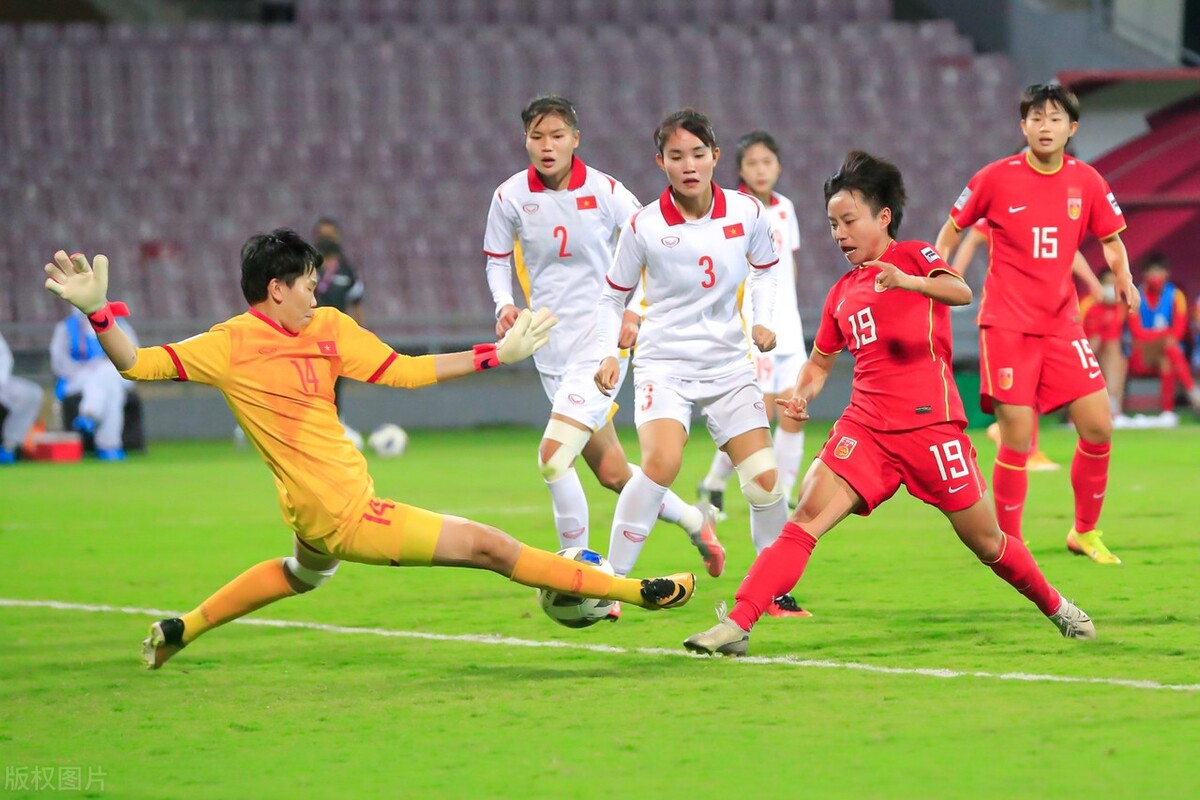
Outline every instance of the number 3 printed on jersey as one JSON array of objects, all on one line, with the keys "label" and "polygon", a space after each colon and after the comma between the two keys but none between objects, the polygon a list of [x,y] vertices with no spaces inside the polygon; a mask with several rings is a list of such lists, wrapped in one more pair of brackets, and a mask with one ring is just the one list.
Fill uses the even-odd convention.
[{"label": "number 3 printed on jersey", "polygon": [[717,279],[714,270],[714,262],[712,258],[708,256],[702,256],[699,260],[699,265],[704,267],[704,273],[705,277],[700,284],[701,288],[710,289],[715,285]]},{"label": "number 3 printed on jersey", "polygon": [[876,326],[870,307],[868,306],[849,316],[849,320],[854,341],[854,349],[860,349],[864,346],[876,341],[878,337]]}]

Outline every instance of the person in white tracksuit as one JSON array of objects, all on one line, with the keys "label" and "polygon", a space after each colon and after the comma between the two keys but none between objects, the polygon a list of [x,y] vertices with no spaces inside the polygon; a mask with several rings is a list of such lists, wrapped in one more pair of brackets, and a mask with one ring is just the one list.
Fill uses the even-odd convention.
[{"label": "person in white tracksuit", "polygon": [[0,334],[0,406],[7,412],[0,433],[0,465],[14,463],[20,446],[39,415],[43,396],[43,389],[32,381],[13,375],[14,360],[12,352],[2,334]]},{"label": "person in white tracksuit", "polygon": [[[97,458],[113,461],[123,459],[124,406],[132,384],[123,378],[105,355],[94,332],[82,313],[75,311],[55,326],[50,345],[51,370],[61,383],[61,398],[81,394],[79,413],[74,425],[78,430],[94,433]],[[137,347],[137,340],[131,326],[122,319],[118,322]]]}]

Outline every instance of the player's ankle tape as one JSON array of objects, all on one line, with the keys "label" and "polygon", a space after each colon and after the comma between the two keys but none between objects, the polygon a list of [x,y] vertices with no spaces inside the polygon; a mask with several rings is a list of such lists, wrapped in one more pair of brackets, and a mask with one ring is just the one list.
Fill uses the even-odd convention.
[{"label": "player's ankle tape", "polygon": [[101,333],[110,330],[115,323],[116,318],[130,315],[127,305],[122,302],[108,302],[100,309],[88,315],[87,319],[96,333]]},{"label": "player's ankle tape", "polygon": [[488,343],[484,344],[478,344],[473,347],[474,361],[474,367],[476,371],[480,371],[497,367],[501,365],[497,351],[497,347],[495,343]]}]

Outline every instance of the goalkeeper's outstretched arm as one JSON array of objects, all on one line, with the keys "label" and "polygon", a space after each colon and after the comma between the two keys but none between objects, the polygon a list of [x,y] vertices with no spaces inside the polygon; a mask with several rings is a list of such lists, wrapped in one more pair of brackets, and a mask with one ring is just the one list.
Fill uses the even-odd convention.
[{"label": "goalkeeper's outstretched arm", "polygon": [[105,353],[120,372],[131,368],[137,360],[137,348],[124,330],[116,324],[115,317],[124,312],[111,307],[107,298],[108,276],[108,260],[106,256],[97,254],[92,264],[83,254],[78,253],[68,256],[64,250],[58,250],[52,263],[47,263],[44,268],[48,276],[45,285],[48,290],[80,310],[87,316]]}]

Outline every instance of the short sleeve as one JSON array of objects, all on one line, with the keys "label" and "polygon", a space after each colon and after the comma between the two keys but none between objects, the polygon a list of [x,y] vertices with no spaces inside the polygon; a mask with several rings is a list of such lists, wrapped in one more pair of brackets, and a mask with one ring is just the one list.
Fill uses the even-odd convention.
[{"label": "short sleeve", "polygon": [[905,268],[905,271],[921,276],[932,277],[940,273],[947,273],[961,279],[961,275],[942,259],[932,246],[923,242],[915,242],[909,257],[911,264],[911,268]]},{"label": "short sleeve", "polygon": [[136,361],[130,369],[120,372],[124,378],[141,381],[176,380],[219,386],[229,371],[231,344],[228,330],[219,326],[209,331],[176,343],[152,347],[138,348]]},{"label": "short sleeve", "polygon": [[645,251],[644,244],[634,228],[636,218],[636,214],[622,226],[613,260],[606,276],[607,285],[615,290],[627,292],[634,290],[641,278],[642,269],[645,262]]},{"label": "short sleeve", "polygon": [[635,195],[619,181],[614,181],[612,189],[612,212],[614,239],[619,235],[620,226],[641,209],[642,205]]},{"label": "short sleeve", "polygon": [[838,324],[834,311],[835,307],[835,298],[839,293],[843,283],[839,280],[829,292],[822,309],[819,326],[814,342],[814,349],[823,355],[834,355],[845,348],[845,339]]},{"label": "short sleeve", "polygon": [[750,228],[747,245],[747,257],[751,266],[757,269],[764,269],[773,265],[779,261],[779,257],[771,231],[769,221],[760,204],[755,200],[756,209],[758,213],[747,223]]},{"label": "short sleeve", "polygon": [[791,207],[785,223],[785,229],[787,233],[787,247],[792,251],[799,250],[801,246],[801,241],[798,220],[794,207]]},{"label": "short sleeve", "polygon": [[1102,240],[1109,238],[1123,231],[1127,226],[1121,209],[1114,194],[1105,180],[1098,172],[1094,172],[1095,188],[1092,194],[1092,202],[1089,220],[1089,231],[1098,238]]},{"label": "short sleeve", "polygon": [[964,188],[955,202],[950,212],[950,218],[959,231],[968,227],[981,218],[986,217],[991,181],[989,168],[985,167],[975,174]]},{"label": "short sleeve", "polygon": [[487,217],[483,247],[485,255],[496,258],[506,258],[512,254],[516,237],[517,226],[516,221],[510,218],[508,209],[501,198],[502,187],[494,192],[492,198]]}]

